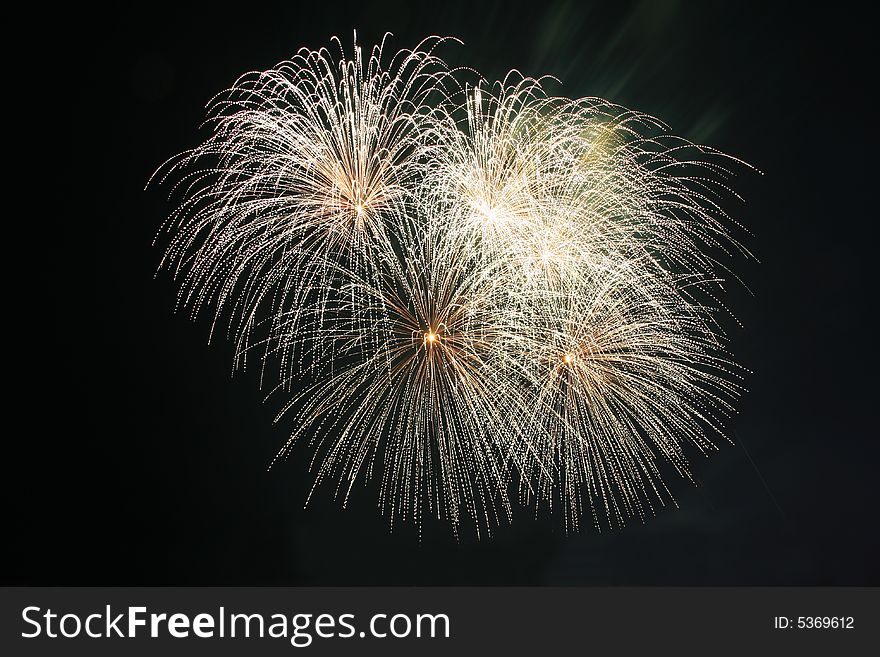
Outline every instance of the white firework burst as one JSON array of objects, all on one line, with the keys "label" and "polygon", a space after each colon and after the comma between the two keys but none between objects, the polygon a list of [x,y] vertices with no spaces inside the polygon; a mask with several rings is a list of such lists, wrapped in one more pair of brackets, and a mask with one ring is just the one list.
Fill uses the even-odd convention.
[{"label": "white firework burst", "polygon": [[[513,477],[523,468],[528,432],[518,421],[528,413],[525,387],[519,385],[517,369],[506,363],[516,326],[507,324],[511,317],[497,308],[499,272],[468,259],[467,246],[444,233],[426,232],[411,238],[397,265],[391,265],[373,278],[351,278],[348,298],[332,326],[325,327],[323,337],[342,345],[343,358],[291,401],[282,415],[292,415],[297,428],[282,454],[303,437],[319,448],[316,484],[327,479],[337,482],[337,490],[346,500],[359,476],[369,480],[377,469],[381,478],[380,506],[393,518],[418,519],[425,509],[457,526],[463,517],[475,519],[478,530],[510,516],[508,493]],[[352,340],[360,334],[364,316],[377,318],[372,329],[382,340]]]},{"label": "white firework burst", "polygon": [[714,447],[709,435],[720,431],[740,391],[741,372],[724,349],[724,337],[716,318],[721,282],[716,254],[743,249],[727,232],[727,218],[715,199],[723,190],[724,156],[670,136],[650,136],[665,128],[656,120],[597,99],[570,100],[545,96],[540,82],[514,75],[488,91],[478,86],[465,94],[462,129],[449,129],[447,147],[436,150],[438,175],[425,196],[447,210],[436,229],[466,234],[483,266],[500,265],[496,312],[507,316],[512,352],[505,362],[522,374],[512,379],[529,400],[530,420],[524,424],[525,456],[539,456],[522,479],[526,498],[563,503],[567,526],[577,528],[585,498],[594,511],[594,524],[623,524],[628,516],[640,517],[669,498],[660,478],[661,461],[689,478],[685,450],[688,444],[704,452]]},{"label": "white firework burst", "polygon": [[[213,303],[216,323],[226,311],[241,361],[257,343],[272,351],[278,347],[276,319],[283,318],[285,336],[293,320],[301,341],[287,341],[282,369],[295,371],[295,348],[305,341],[321,342],[321,324],[299,324],[299,309],[318,303],[331,307],[345,271],[368,276],[393,252],[398,223],[411,215],[413,185],[423,177],[423,154],[434,113],[427,101],[443,91],[445,66],[431,51],[443,39],[428,39],[411,51],[400,51],[389,59],[384,54],[384,42],[365,59],[355,39],[353,56],[349,59],[338,39],[333,42],[338,51],[300,49],[296,56],[267,71],[246,74],[209,104],[209,119],[214,131],[204,143],[168,162],[168,173],[181,173],[177,186],[184,189],[184,199],[167,224],[173,235],[164,262],[181,281],[180,303],[191,306],[194,314]],[[252,337],[261,318],[270,325],[258,342]]]},{"label": "white firework burst", "polygon": [[181,302],[197,312],[210,304],[217,320],[227,312],[239,366],[257,348],[264,368],[279,366],[278,389],[292,394],[281,417],[292,418],[296,427],[279,457],[301,441],[314,445],[316,483],[331,482],[345,501],[359,480],[380,479],[379,506],[393,519],[420,520],[425,511],[449,521],[456,530],[466,517],[485,531],[513,514],[512,498],[563,509],[566,529],[577,529],[589,508],[597,528],[644,517],[672,499],[661,477],[665,468],[690,478],[687,451],[710,451],[741,390],[741,371],[728,353],[718,317],[729,255],[746,250],[729,234],[733,221],[722,209],[731,170],[740,161],[674,137],[658,120],[596,98],[573,100],[546,95],[543,82],[512,73],[501,83],[462,84],[434,53],[442,39],[433,38],[384,62],[382,43],[365,62],[356,43],[353,58],[307,49],[268,72],[248,74],[212,103],[213,134],[205,143],[170,162],[170,173],[178,172],[185,197],[168,224],[173,237],[164,262],[181,279]]}]

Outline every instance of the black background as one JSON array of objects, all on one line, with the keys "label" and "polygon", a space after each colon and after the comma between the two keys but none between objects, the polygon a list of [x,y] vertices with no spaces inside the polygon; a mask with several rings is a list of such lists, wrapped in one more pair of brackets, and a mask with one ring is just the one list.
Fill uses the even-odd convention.
[{"label": "black background", "polygon": [[[11,191],[27,208],[6,216],[23,234],[5,245],[10,261],[22,259],[10,280],[9,324],[18,330],[6,349],[25,364],[7,384],[20,391],[7,411],[6,504],[15,512],[7,525],[3,584],[631,584],[635,585],[880,584],[876,495],[877,442],[873,267],[875,122],[870,103],[876,70],[868,17],[845,5],[747,8],[740,3],[439,2],[431,4],[334,2],[143,5],[105,11],[79,9],[43,16],[30,41],[42,52],[22,73],[17,115],[39,121],[38,130],[18,135],[27,183]],[[421,543],[413,527],[389,528],[368,485],[344,512],[325,490],[303,510],[310,481],[306,448],[269,473],[265,469],[291,427],[270,423],[283,399],[263,399],[255,373],[230,375],[232,346],[221,339],[207,346],[208,321],[174,313],[175,287],[165,272],[153,278],[163,249],[151,243],[170,206],[163,190],[142,190],[150,174],[166,158],[198,143],[205,102],[245,71],[268,68],[302,46],[319,47],[336,34],[349,43],[353,27],[365,45],[392,31],[392,47],[410,47],[429,34],[460,36],[465,44],[443,50],[451,64],[472,66],[492,79],[515,67],[528,75],[554,74],[565,83],[557,91],[570,96],[597,95],[661,117],[678,133],[743,158],[765,174],[743,174],[736,184],[747,203],[730,209],[754,235],[746,241],[761,263],[736,263],[754,294],[734,287],[728,299],[745,326],[732,338],[738,358],[754,372],[729,444],[694,468],[700,486],[672,483],[681,507],[619,531],[565,536],[558,522],[521,513],[491,539],[479,541],[466,530],[459,542],[439,523],[427,523]]]}]

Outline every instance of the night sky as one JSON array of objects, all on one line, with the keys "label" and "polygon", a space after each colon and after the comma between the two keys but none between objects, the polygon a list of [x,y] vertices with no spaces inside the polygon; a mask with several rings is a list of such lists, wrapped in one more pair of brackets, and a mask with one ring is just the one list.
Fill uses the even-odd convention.
[{"label": "night sky", "polygon": [[[19,112],[37,118],[45,128],[27,137],[22,163],[35,187],[16,222],[24,236],[7,242],[7,251],[24,262],[10,285],[26,299],[11,314],[17,337],[6,348],[26,363],[8,383],[22,396],[7,409],[6,502],[14,512],[3,533],[14,557],[6,560],[3,584],[147,585],[238,584],[878,585],[876,369],[873,203],[876,120],[869,106],[875,74],[868,19],[842,4],[744,8],[740,3],[451,2],[433,4],[397,3],[208,3],[199,8],[151,3],[106,15],[91,9],[45,18],[34,38],[44,45],[39,64],[27,67]],[[143,189],[152,171],[167,158],[200,142],[205,103],[246,71],[271,67],[303,46],[320,47],[336,34],[349,43],[354,27],[366,46],[392,31],[394,48],[411,47],[430,34],[459,36],[465,43],[442,51],[450,64],[472,66],[493,80],[513,67],[528,75],[555,74],[564,84],[552,90],[573,97],[596,95],[662,118],[674,132],[744,159],[764,174],[743,172],[734,185],[747,201],[727,207],[752,234],[743,238],[759,262],[735,262],[750,290],[734,285],[727,300],[745,327],[733,331],[733,351],[752,373],[728,442],[708,459],[693,462],[698,485],[669,480],[680,506],[619,530],[565,536],[561,522],[520,512],[491,539],[479,541],[466,527],[458,543],[444,524],[427,521],[421,543],[412,525],[394,529],[376,508],[376,485],[359,490],[346,510],[323,488],[308,509],[302,508],[311,483],[306,446],[269,473],[265,469],[292,427],[271,422],[284,401],[259,390],[257,371],[231,375],[232,345],[221,338],[207,345],[209,321],[174,312],[176,287],[166,272],[154,276],[166,241],[151,242],[171,207],[164,189]]]}]

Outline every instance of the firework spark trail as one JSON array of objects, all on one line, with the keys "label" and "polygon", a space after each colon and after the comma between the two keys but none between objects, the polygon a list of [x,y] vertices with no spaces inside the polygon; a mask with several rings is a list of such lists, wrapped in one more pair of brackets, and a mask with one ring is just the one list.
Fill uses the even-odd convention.
[{"label": "firework spark trail", "polygon": [[180,303],[197,312],[213,305],[215,326],[226,312],[240,367],[254,350],[265,369],[278,365],[278,391],[294,392],[282,415],[297,426],[279,457],[304,440],[315,448],[315,486],[332,481],[345,504],[358,480],[380,479],[379,506],[393,519],[418,521],[426,511],[458,527],[468,517],[483,531],[512,516],[511,493],[518,488],[524,503],[561,508],[567,529],[577,530],[588,506],[596,527],[623,525],[629,517],[643,518],[674,500],[661,479],[664,466],[690,479],[687,451],[709,452],[741,392],[742,372],[727,351],[719,319],[729,256],[747,252],[728,232],[735,223],[722,209],[737,160],[670,135],[658,120],[596,98],[574,100],[546,95],[543,82],[512,73],[499,83],[462,84],[433,52],[442,39],[432,38],[384,63],[382,43],[365,62],[355,41],[354,57],[306,50],[269,71],[246,75],[210,105],[214,131],[206,142],[169,163],[185,198],[167,224],[173,237],[164,262],[181,281]]}]

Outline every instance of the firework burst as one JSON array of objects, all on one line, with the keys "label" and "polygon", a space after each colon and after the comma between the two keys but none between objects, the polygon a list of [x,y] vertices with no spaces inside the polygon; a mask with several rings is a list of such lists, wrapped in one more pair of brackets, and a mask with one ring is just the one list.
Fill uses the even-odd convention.
[{"label": "firework burst", "polygon": [[270,327],[260,345],[270,352],[282,344],[273,337],[281,329],[289,339],[291,321],[302,340],[283,342],[289,349],[282,366],[288,372],[296,365],[295,350],[303,341],[321,341],[321,323],[303,323],[298,310],[320,304],[330,309],[334,304],[333,296],[344,284],[344,271],[369,276],[394,252],[394,231],[400,220],[412,216],[412,186],[423,177],[423,154],[434,113],[426,100],[443,92],[444,65],[430,52],[442,39],[428,39],[412,51],[402,51],[389,58],[384,55],[384,44],[375,48],[366,61],[356,40],[351,59],[336,39],[337,56],[327,50],[300,50],[296,56],[268,71],[247,74],[208,104],[213,133],[206,142],[166,163],[165,175],[180,173],[177,185],[185,190],[185,198],[168,222],[173,238],[164,262],[181,280],[180,301],[196,313],[213,304],[216,324],[226,312],[242,364],[254,346],[253,331],[262,318]]},{"label": "firework burst", "polygon": [[211,306],[215,325],[225,313],[240,367],[257,350],[265,373],[278,366],[277,390],[291,396],[280,417],[293,418],[296,428],[279,456],[305,441],[315,449],[315,486],[328,481],[346,502],[358,480],[380,479],[379,506],[393,519],[418,521],[426,511],[457,526],[470,517],[481,531],[513,516],[512,499],[562,509],[567,529],[577,529],[588,513],[597,527],[645,517],[672,499],[660,475],[667,468],[689,479],[687,450],[710,451],[741,390],[741,374],[727,350],[718,319],[728,256],[745,250],[728,233],[733,222],[722,209],[735,159],[671,136],[659,121],[596,98],[573,100],[546,95],[543,82],[512,73],[501,83],[462,84],[433,52],[442,39],[432,39],[386,59],[378,46],[365,61],[356,42],[353,57],[308,50],[266,72],[248,74],[211,103],[212,134],[204,144],[170,161],[164,175],[176,174],[184,198],[167,225],[173,237],[164,262],[181,281],[180,302],[196,312]]},{"label": "firework burst", "polygon": [[[436,232],[414,239],[397,266],[389,266],[375,279],[351,279],[347,305],[335,316],[350,318],[325,329],[324,338],[344,344],[345,361],[296,396],[282,414],[293,414],[297,427],[283,453],[298,440],[306,436],[319,450],[316,484],[327,479],[338,482],[337,490],[346,500],[358,477],[372,478],[378,460],[381,482],[380,505],[393,518],[418,518],[425,508],[456,525],[466,515],[488,528],[511,513],[507,493],[511,481],[523,464],[520,452],[527,447],[528,430],[517,422],[527,414],[527,401],[516,370],[505,363],[516,326],[509,325],[510,316],[499,311],[496,298],[499,273],[468,260],[462,244]],[[364,314],[378,318],[373,330],[383,339],[346,344],[358,333]]]},{"label": "firework burst", "polygon": [[629,516],[644,518],[658,506],[674,501],[661,480],[661,464],[668,464],[683,477],[690,478],[685,447],[689,444],[704,453],[715,448],[709,433],[720,430],[741,389],[738,371],[715,334],[714,309],[683,301],[679,288],[672,282],[654,276],[644,262],[631,261],[594,267],[592,281],[577,295],[566,293],[555,300],[553,313],[532,309],[522,323],[535,337],[522,343],[530,352],[523,355],[535,396],[528,425],[532,428],[542,468],[535,468],[534,490],[526,491],[540,501],[562,504],[567,527],[577,528],[588,500],[595,524],[623,524]]}]

